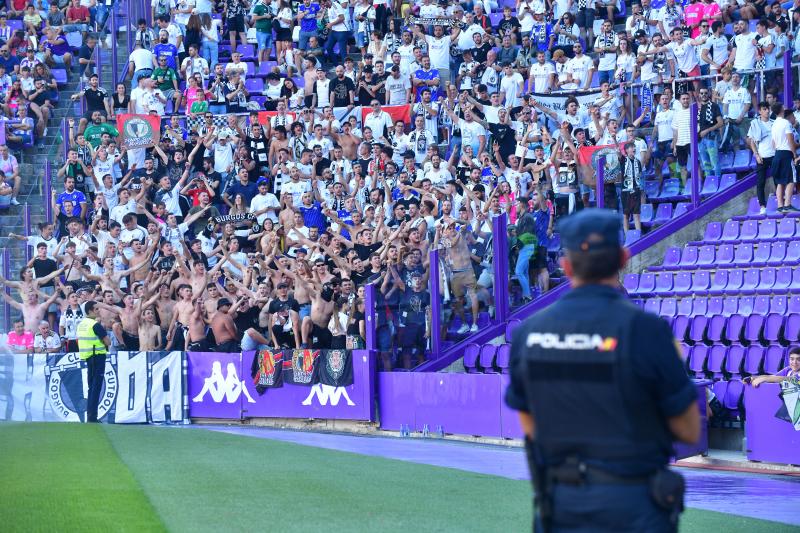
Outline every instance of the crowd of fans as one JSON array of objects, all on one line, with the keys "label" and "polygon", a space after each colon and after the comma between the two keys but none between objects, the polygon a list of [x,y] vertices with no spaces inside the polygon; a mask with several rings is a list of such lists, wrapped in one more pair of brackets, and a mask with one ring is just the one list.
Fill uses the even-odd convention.
[{"label": "crowd of fans", "polygon": [[[477,331],[480,313],[493,314],[492,219],[508,217],[511,269],[523,303],[549,289],[555,256],[549,252],[556,220],[593,202],[593,177],[578,165],[578,151],[586,145],[614,146],[618,165],[606,165],[604,205],[632,218],[638,230],[646,178],[687,177],[690,102],[697,101],[703,176],[720,175],[719,152],[759,143],[748,121],[756,107],[754,70],[777,66],[783,51],[798,48],[789,28],[799,15],[776,2],[692,1],[681,4],[668,0],[656,9],[646,0],[623,7],[617,0],[521,0],[514,6],[488,1],[423,0],[411,6],[398,1],[266,0],[152,0],[152,27],[138,19],[125,80],[109,95],[79,52],[85,88],[71,98],[84,101],[85,116],[69,119],[69,157],[57,171],[65,189],[51,198],[56,219],[31,236],[10,235],[36,250],[17,281],[2,280],[20,295],[6,298],[24,317],[14,330],[36,349],[73,349],[84,301],[99,301],[99,318],[118,349],[158,349],[353,348],[364,346],[364,289],[374,283],[377,296],[377,341],[385,369],[423,362],[431,331],[430,301],[439,297],[459,320],[458,336]],[[65,31],[84,31],[84,48],[97,46],[91,25],[109,11],[93,1],[86,18],[81,0],[73,0],[64,15],[54,3],[40,15],[48,44]],[[114,124],[121,113],[159,115],[163,127],[151,147],[126,149]],[[441,249],[442,294],[429,294],[429,250]],[[43,65],[77,66],[68,51],[59,55],[46,45]],[[26,36],[37,31],[36,10],[23,6]],[[767,75],[765,98],[775,100],[781,76]],[[542,96],[561,96],[562,112],[542,101]],[[24,79],[25,59],[9,91]],[[392,117],[407,104],[410,120]],[[0,70],[11,45],[0,47]],[[0,39],[7,19],[0,17]]]}]

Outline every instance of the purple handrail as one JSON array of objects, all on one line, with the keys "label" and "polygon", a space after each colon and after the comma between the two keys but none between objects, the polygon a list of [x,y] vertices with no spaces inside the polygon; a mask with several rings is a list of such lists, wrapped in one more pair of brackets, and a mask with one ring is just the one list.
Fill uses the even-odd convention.
[{"label": "purple handrail", "polygon": [[506,216],[496,216],[492,222],[493,232],[492,251],[493,259],[495,315],[494,320],[497,322],[503,322],[507,319],[509,312],[509,296],[508,298],[509,276],[514,274],[510,269],[508,254],[508,236],[507,231],[508,221]]},{"label": "purple handrail", "polygon": [[377,350],[376,328],[376,322],[375,295],[376,288],[374,284],[370,283],[365,286],[365,330],[366,338],[365,340],[366,350],[373,351]]},{"label": "purple handrail", "polygon": [[[26,236],[31,235],[32,231],[31,224],[31,215],[30,204],[26,203],[23,208],[24,231]],[[25,252],[26,262],[31,260],[32,253],[31,248],[26,242],[25,248]]]},{"label": "purple handrail", "polygon": [[598,165],[596,179],[595,199],[595,203],[597,208],[604,208],[604,189],[605,167],[605,156],[601,156],[603,157],[598,158]]},{"label": "purple handrail", "polygon": [[790,48],[784,53],[783,60],[783,104],[786,109],[791,109],[793,104],[792,93],[792,52]]},{"label": "purple handrail", "polygon": [[119,79],[118,77],[117,52],[117,41],[116,37],[118,28],[116,12],[118,5],[113,5],[111,9],[110,21],[111,27],[110,36],[111,36],[112,74],[112,79],[114,84],[118,83]]},{"label": "purple handrail", "polygon": [[64,152],[65,161],[68,156],[69,150],[70,149],[69,130],[67,119],[62,119],[61,127],[62,131]]},{"label": "purple handrail", "polygon": [[[429,256],[429,270],[430,274],[429,283],[429,288],[431,299],[431,358],[434,359],[438,358],[441,352],[441,319],[442,301],[440,295],[440,282],[439,253],[439,249],[431,249]],[[474,316],[474,321],[478,318]]]},{"label": "purple handrail", "polygon": [[47,223],[52,223],[53,219],[52,204],[51,200],[52,194],[52,169],[50,161],[46,160],[44,164],[44,181],[43,186],[44,200],[44,204],[46,219]]},{"label": "purple handrail", "polygon": [[691,200],[692,208],[697,208],[700,203],[700,190],[699,183],[700,179],[699,162],[699,149],[698,145],[699,141],[698,122],[698,106],[696,102],[693,102],[690,107],[690,130],[692,138],[690,147],[691,167]]}]

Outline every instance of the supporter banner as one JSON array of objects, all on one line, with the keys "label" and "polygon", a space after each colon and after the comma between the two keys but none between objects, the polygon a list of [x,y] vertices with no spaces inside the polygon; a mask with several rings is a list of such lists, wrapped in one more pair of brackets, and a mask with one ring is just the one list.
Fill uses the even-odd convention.
[{"label": "supporter banner", "polygon": [[[255,352],[251,351],[240,354],[188,352],[190,416],[196,418],[238,419],[251,417],[296,418],[304,419],[313,418],[361,420],[374,420],[374,359],[366,350],[340,351],[293,350],[280,353],[268,351]],[[339,386],[313,382],[315,363],[332,365],[328,372],[339,377]],[[290,355],[300,367],[303,379],[308,373],[308,382],[294,383],[287,378],[292,374]],[[277,385],[278,362],[282,362],[281,374],[283,386],[267,386],[270,374]],[[350,376],[349,385],[345,385],[348,372]],[[241,378],[250,373],[251,379]]]},{"label": "supporter banner", "polygon": [[[185,361],[182,352],[121,352],[107,356],[104,382],[98,412],[101,421],[112,423],[146,423],[159,422],[188,423],[188,400],[185,395],[186,386]],[[75,353],[60,354],[0,354],[0,420],[13,421],[47,421],[84,422],[88,385],[87,364]]]},{"label": "supporter banner", "polygon": [[605,166],[604,181],[607,183],[612,183],[616,181],[620,171],[619,150],[616,145],[602,145],[600,146],[583,146],[578,149],[578,164],[583,177],[583,182],[588,185],[593,185],[596,181],[596,177],[598,170],[599,159],[605,156]]},{"label": "supporter banner", "polygon": [[335,387],[340,387],[352,385],[353,379],[352,359],[346,350],[327,350],[316,360],[314,382]]},{"label": "supporter banner", "polygon": [[781,394],[788,416],[788,420],[794,427],[795,431],[800,431],[800,383],[793,381],[783,381],[781,384]]},{"label": "supporter banner", "polygon": [[287,361],[285,361],[284,376],[284,380],[288,383],[310,386],[313,382],[315,362],[320,355],[320,350],[313,350],[305,349],[303,350],[292,350]]},{"label": "supporter banner", "polygon": [[568,98],[573,97],[577,99],[578,103],[582,106],[587,107],[598,98],[599,90],[594,91],[559,93],[530,93],[530,96],[541,106],[560,114],[564,114],[566,110],[566,102]]},{"label": "supporter banner", "polygon": [[[391,116],[393,122],[400,120],[409,125],[411,121],[411,104],[406,104],[402,105],[391,106],[385,105],[380,108],[387,113]],[[362,125],[368,114],[372,112],[371,107],[361,107],[361,121]]]},{"label": "supporter banner", "polygon": [[253,233],[259,233],[261,230],[261,225],[257,223],[257,217],[252,213],[244,213],[246,214],[226,215],[222,215],[210,218],[207,228],[211,231],[213,231],[216,224],[224,224],[231,221],[237,228],[249,226]]},{"label": "supporter banner", "polygon": [[128,149],[145,148],[158,141],[160,134],[160,116],[129,114],[122,114],[117,117],[117,128],[121,136],[121,145]]}]

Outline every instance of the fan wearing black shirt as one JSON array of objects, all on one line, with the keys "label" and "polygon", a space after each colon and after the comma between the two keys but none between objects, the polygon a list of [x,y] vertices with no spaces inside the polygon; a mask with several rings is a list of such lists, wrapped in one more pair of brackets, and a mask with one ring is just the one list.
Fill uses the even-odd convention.
[{"label": "fan wearing black shirt", "polygon": [[289,284],[285,282],[279,282],[277,285],[277,298],[271,301],[268,308],[271,338],[274,346],[277,349],[285,348],[294,349],[300,349],[300,330],[299,305],[297,301],[288,295]]},{"label": "fan wearing black shirt", "polygon": [[103,87],[99,86],[99,79],[97,74],[92,74],[89,80],[89,86],[82,91],[71,95],[71,100],[78,100],[82,97],[85,97],[86,107],[86,111],[81,119],[79,123],[78,134],[81,134],[91,120],[92,114],[96,111],[100,112],[106,118],[112,114],[107,92]]},{"label": "fan wearing black shirt", "polygon": [[269,163],[268,159],[269,153],[269,140],[263,134],[262,126],[255,122],[251,127],[251,134],[245,138],[245,142],[251,157],[256,163],[256,170],[259,176],[265,176],[269,175]]},{"label": "fan wearing black shirt", "polygon": [[373,79],[373,83],[376,84],[375,97],[379,102],[386,102],[386,87],[385,85],[388,75],[385,71],[384,61],[377,60],[375,63]]},{"label": "fan wearing black shirt", "polygon": [[347,107],[348,110],[353,108],[355,99],[354,95],[355,91],[355,86],[352,80],[344,75],[344,67],[340,65],[335,68],[336,77],[329,83],[329,97],[333,107]]},{"label": "fan wearing black shirt", "polygon": [[424,290],[422,282],[423,276],[418,273],[413,273],[411,287],[406,289],[401,297],[399,313],[399,325],[398,338],[403,365],[407,369],[411,369],[411,358],[412,354],[416,355],[417,364],[422,364],[425,360],[424,356],[426,339],[429,335],[428,322],[427,318],[430,311],[430,294]]},{"label": "fan wearing black shirt", "polygon": [[499,22],[497,26],[497,32],[501,41],[503,36],[510,35],[512,40],[512,43],[516,45],[517,43],[521,42],[519,35],[521,25],[517,17],[512,15],[512,11],[510,6],[505,6],[503,9],[503,17]]},{"label": "fan wearing black shirt", "polygon": [[357,95],[358,105],[363,106],[369,106],[374,98],[380,101],[384,101],[378,98],[379,89],[384,85],[385,81],[377,81],[377,80],[372,67],[366,66],[363,71],[363,74],[358,84],[358,91]]}]

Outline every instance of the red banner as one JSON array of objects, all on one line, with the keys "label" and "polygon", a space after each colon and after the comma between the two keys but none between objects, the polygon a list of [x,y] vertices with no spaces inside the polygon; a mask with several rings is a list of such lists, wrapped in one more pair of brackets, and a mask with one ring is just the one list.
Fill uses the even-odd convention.
[{"label": "red banner", "polygon": [[156,142],[160,137],[160,116],[154,115],[126,114],[122,114],[117,116],[117,128],[120,133],[121,139],[121,145],[128,149],[146,148]]},{"label": "red banner", "polygon": [[[270,117],[277,116],[278,112],[276,111],[258,111],[258,122],[262,125],[266,125],[270,123]],[[286,115],[291,118],[290,123],[296,121],[296,114],[292,112],[287,112]]]},{"label": "red banner", "polygon": [[[406,124],[410,124],[411,114],[411,104],[404,104],[406,105],[387,106],[383,106],[380,108],[391,116],[393,123],[399,120],[403,121]],[[370,107],[362,107],[362,124],[363,124],[368,114],[372,111]]]},{"label": "red banner", "polygon": [[590,185],[595,183],[598,167],[598,162],[601,157],[605,157],[605,166],[604,181],[608,182],[612,182],[616,180],[619,169],[619,151],[617,145],[601,145],[599,146],[583,146],[578,149],[577,161],[585,184]]}]

